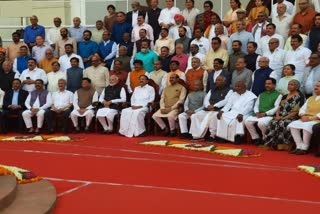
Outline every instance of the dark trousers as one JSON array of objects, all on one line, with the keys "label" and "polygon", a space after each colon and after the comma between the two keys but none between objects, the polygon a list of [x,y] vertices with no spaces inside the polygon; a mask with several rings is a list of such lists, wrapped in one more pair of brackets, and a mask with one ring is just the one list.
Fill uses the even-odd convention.
[{"label": "dark trousers", "polygon": [[317,150],[320,155],[320,123],[316,123],[318,124],[313,125],[313,135],[314,135],[313,137],[315,142],[318,143],[318,150]]},{"label": "dark trousers", "polygon": [[[52,110],[48,110],[50,111],[46,111],[45,116],[45,118],[47,122],[47,126],[48,130],[52,130],[53,128],[54,121],[56,121],[56,116],[57,118],[58,113]],[[71,112],[71,109],[68,109],[64,111],[59,114],[63,116],[61,118],[62,128],[65,132],[66,131],[68,127],[69,116]]]},{"label": "dark trousers", "polygon": [[3,132],[7,132],[8,128],[8,117],[11,115],[17,115],[17,123],[18,131],[21,132],[23,131],[24,126],[24,122],[22,116],[22,112],[24,111],[20,109],[18,110],[3,110],[3,111],[0,116],[0,118],[1,128]]}]

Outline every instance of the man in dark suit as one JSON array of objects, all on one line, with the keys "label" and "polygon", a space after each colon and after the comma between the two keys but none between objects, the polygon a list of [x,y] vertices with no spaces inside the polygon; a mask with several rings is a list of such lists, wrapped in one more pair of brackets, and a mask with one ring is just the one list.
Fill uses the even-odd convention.
[{"label": "man in dark suit", "polygon": [[140,3],[136,1],[134,1],[131,3],[132,11],[129,11],[126,15],[126,22],[130,24],[130,26],[131,24],[133,28],[137,23],[137,20],[138,16],[143,16],[145,19],[145,12],[141,11],[140,8]]},{"label": "man in dark suit", "polygon": [[7,131],[7,119],[8,115],[17,115],[18,117],[18,129],[21,133],[23,129],[23,125],[22,112],[26,109],[25,105],[25,101],[29,93],[21,88],[21,83],[20,79],[14,79],[12,82],[12,89],[8,90],[5,94],[3,104],[3,110],[0,121],[2,130],[5,134]]},{"label": "man in dark suit", "polygon": [[223,69],[224,62],[222,59],[218,58],[216,58],[215,60],[214,58],[213,67],[214,67],[213,71],[208,73],[207,85],[206,92],[208,92],[216,87],[216,83],[215,83],[218,76],[224,76],[226,81],[226,86],[228,87],[230,86],[231,78],[230,72],[227,71]]}]

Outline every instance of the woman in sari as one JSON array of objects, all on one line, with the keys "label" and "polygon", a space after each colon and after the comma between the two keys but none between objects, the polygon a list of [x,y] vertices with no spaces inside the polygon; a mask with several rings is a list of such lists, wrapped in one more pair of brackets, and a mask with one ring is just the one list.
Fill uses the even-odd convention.
[{"label": "woman in sari", "polygon": [[271,147],[276,150],[289,150],[292,145],[293,140],[290,132],[287,128],[288,124],[295,120],[299,119],[298,113],[300,108],[305,103],[305,98],[303,94],[299,91],[300,85],[299,80],[291,80],[288,84],[288,89],[289,93],[283,96],[283,97],[277,110],[276,115],[270,123],[266,135],[265,146]]}]

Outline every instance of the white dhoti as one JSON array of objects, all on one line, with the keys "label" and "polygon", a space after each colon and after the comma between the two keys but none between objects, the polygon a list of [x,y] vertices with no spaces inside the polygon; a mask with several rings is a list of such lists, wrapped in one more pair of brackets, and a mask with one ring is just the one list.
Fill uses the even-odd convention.
[{"label": "white dhoti", "polygon": [[[96,116],[102,126],[105,131],[113,131],[113,123],[115,115],[119,112],[117,110],[104,107],[104,108],[99,109]],[[106,120],[107,118],[107,122]]]},{"label": "white dhoti", "polygon": [[160,108],[158,111],[154,113],[152,117],[162,130],[165,129],[166,126],[164,122],[161,118],[164,117],[166,117],[168,120],[171,132],[173,130],[175,130],[175,122],[177,118],[178,112],[178,110],[173,110],[171,111],[167,114],[162,114]]},{"label": "white dhoti", "polygon": [[79,110],[73,110],[70,115],[71,119],[73,123],[74,127],[78,127],[78,117],[85,117],[86,121],[86,127],[89,127],[93,117],[94,117],[94,111],[92,110],[87,110],[85,113],[81,114],[77,111]]},{"label": "white dhoti", "polygon": [[246,119],[244,115],[243,117],[243,121],[241,122],[240,122],[235,118],[237,117],[239,113],[238,112],[230,111],[229,112],[223,113],[221,118],[217,123],[217,136],[219,137],[227,140],[233,142],[235,141],[235,135],[244,135],[244,122],[242,122]]},{"label": "white dhoti", "polygon": [[131,107],[129,108],[122,109],[120,121],[120,126],[119,133],[128,137],[138,136],[144,132],[146,131],[145,124],[145,116],[149,108],[145,107],[137,109],[132,109]]},{"label": "white dhoti", "polygon": [[25,110],[22,114],[22,116],[26,126],[27,129],[28,127],[28,129],[32,127],[32,119],[30,119],[34,116],[38,117],[37,118],[37,128],[42,128],[44,120],[44,118],[45,110],[40,109],[38,112],[34,113],[33,113],[29,110]]},{"label": "white dhoti", "polygon": [[216,136],[217,126],[217,116],[218,112],[214,111],[206,111],[202,110],[191,116],[190,134],[192,134],[193,138],[197,139],[198,138],[202,138],[205,136],[208,129],[209,128],[211,138]]},{"label": "white dhoti", "polygon": [[273,118],[268,116],[266,117],[258,118],[255,116],[249,116],[245,121],[245,125],[248,130],[250,134],[252,139],[255,140],[255,139],[259,139],[260,137],[256,129],[255,125],[256,123],[258,127],[261,131],[262,135],[262,139],[265,139],[266,135],[267,128],[269,123],[272,119]]},{"label": "white dhoti", "polygon": [[[319,122],[313,121],[304,122],[300,120],[297,120],[290,123],[287,128],[290,129],[291,134],[296,144],[296,148],[299,149],[304,150],[308,150],[313,131],[312,130],[313,125],[317,124]],[[304,136],[301,136],[301,129],[302,131],[302,135]]]}]

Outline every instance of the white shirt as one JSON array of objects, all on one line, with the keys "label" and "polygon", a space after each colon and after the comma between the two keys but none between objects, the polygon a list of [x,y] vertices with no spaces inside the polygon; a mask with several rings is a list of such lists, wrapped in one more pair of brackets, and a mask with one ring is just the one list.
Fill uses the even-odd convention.
[{"label": "white shirt", "polygon": [[[123,87],[122,86],[120,93],[120,98],[118,99],[109,100],[112,102],[110,103],[115,103],[126,102],[126,93]],[[105,95],[105,91],[104,89],[99,97],[99,102],[103,103]]]},{"label": "white shirt", "polygon": [[60,109],[62,109],[69,105],[73,103],[73,93],[67,90],[63,90],[65,91],[56,91],[52,93],[52,102],[55,108]]},{"label": "white shirt", "polygon": [[194,29],[195,20],[197,15],[201,13],[200,12],[199,9],[195,8],[193,8],[189,11],[186,7],[182,12],[181,14],[183,15],[187,24],[191,29],[192,33]]},{"label": "white shirt", "polygon": [[278,15],[272,18],[272,22],[276,25],[276,33],[282,36],[286,40],[288,37],[289,32],[291,24],[293,17],[294,16],[289,15],[286,13],[285,13],[282,18],[281,20],[280,20]]},{"label": "white shirt", "polygon": [[[286,13],[287,13],[292,16],[296,15],[295,14],[295,8],[293,4],[291,2],[284,0],[283,3],[284,4],[286,5]],[[277,3],[273,5],[272,8],[271,17],[273,18],[278,15],[277,10],[278,3]],[[295,4],[298,4],[298,2],[296,1],[297,3]]]},{"label": "white shirt", "polygon": [[84,66],[81,56],[80,56],[76,54],[73,53],[69,56],[66,54],[63,55],[59,58],[60,68],[61,71],[66,72],[68,68],[72,68],[71,67],[70,59],[74,57],[78,58],[79,60],[79,66],[80,68],[84,68]]},{"label": "white shirt", "polygon": [[47,38],[45,39],[48,41],[49,45],[54,44],[56,44],[59,40],[63,39],[62,38],[60,34],[61,25],[60,27],[56,27],[50,28],[46,34]]},{"label": "white shirt", "polygon": [[215,83],[216,82],[216,78],[222,73],[222,70],[218,70],[220,71],[214,71],[213,81],[214,80],[213,82]]},{"label": "white shirt", "polygon": [[254,40],[257,44],[260,41],[262,32],[266,30],[266,25],[267,25],[270,23],[266,21],[262,23],[258,23],[254,25],[252,29],[252,33],[254,37]]},{"label": "white shirt", "polygon": [[138,14],[139,14],[139,10],[135,11],[132,11],[132,21],[131,25],[134,26],[137,24]]},{"label": "white shirt", "polygon": [[135,42],[140,39],[139,32],[141,29],[145,29],[147,34],[146,35],[147,38],[153,41],[154,41],[153,28],[148,24],[144,23],[141,25],[137,25],[139,24],[134,25],[133,29],[132,30],[131,37],[131,41],[134,42]]},{"label": "white shirt", "polygon": [[66,72],[64,72],[60,70],[56,72],[52,72],[54,71],[48,73],[47,75],[48,83],[47,90],[50,92],[55,92],[59,90],[58,83],[58,81],[61,79],[65,79],[66,81]]},{"label": "white shirt", "polygon": [[189,26],[179,25],[175,25],[171,27],[170,26],[168,37],[174,40],[174,41],[180,38],[179,33],[179,28],[180,26],[186,28],[187,32],[186,31],[186,35],[188,38],[192,38],[192,35],[191,30]]},{"label": "white shirt", "polygon": [[269,50],[269,44],[268,44],[270,40],[270,39],[275,38],[279,40],[279,48],[283,49],[284,45],[284,38],[280,35],[275,33],[274,35],[270,36],[269,35],[263,36],[258,44],[258,46],[257,53],[262,55]]},{"label": "white shirt", "polygon": [[242,94],[238,94],[237,92],[233,92],[229,98],[226,104],[221,110],[221,111],[226,112],[231,111],[235,113],[235,115],[239,114],[246,115],[250,115],[253,110],[254,102],[257,97],[250,91],[247,90],[246,92]]},{"label": "white shirt", "polygon": [[36,100],[32,106],[30,104],[31,98],[31,94],[30,92],[25,102],[25,105],[28,110],[30,110],[32,108],[38,108],[42,110],[45,110],[49,108],[52,104],[52,99],[51,94],[49,91],[46,98],[46,103],[42,106],[40,106],[39,96]]},{"label": "white shirt", "polygon": [[160,15],[158,19],[159,24],[163,23],[166,24],[173,24],[175,23],[174,18],[174,17],[176,14],[180,14],[180,12],[179,8],[175,7],[173,7],[169,9],[167,8],[162,9]]},{"label": "white shirt", "polygon": [[[215,30],[215,25],[211,25],[210,31],[208,35],[208,40],[211,41],[212,39],[212,38],[216,37]],[[224,30],[223,34],[227,36],[228,36],[228,31],[226,27],[224,26],[223,25]]]},{"label": "white shirt", "polygon": [[200,64],[201,67],[203,64],[203,63],[205,56],[204,54],[198,52],[198,53],[193,56],[192,56],[191,52],[189,55],[187,65],[186,71],[192,68],[192,58],[195,57],[199,58],[201,63]]},{"label": "white shirt", "polygon": [[195,44],[199,46],[199,53],[203,54],[205,55],[209,50],[211,46],[209,40],[206,38],[202,36],[199,40],[195,38],[190,44],[190,46],[193,44]]},{"label": "white shirt", "polygon": [[[284,49],[277,48],[271,53],[269,49],[265,52],[263,56],[268,58],[269,60],[269,66],[273,71],[275,76],[272,76],[278,80],[280,79],[282,75],[282,71],[283,67],[285,64],[284,62],[286,54],[286,51],[282,50]],[[271,74],[270,75],[271,77]]]},{"label": "white shirt", "polygon": [[155,98],[155,93],[154,88],[150,86],[148,84],[142,87],[140,86],[136,87],[132,95],[131,100],[131,105],[134,106],[140,106],[147,107],[148,103],[153,102]]},{"label": "white shirt", "polygon": [[302,46],[300,46],[295,50],[288,51],[286,55],[284,64],[291,64],[295,65],[296,69],[295,70],[295,74],[300,82],[302,79],[303,74],[306,68],[306,66],[309,62],[309,58],[311,54],[311,50]]},{"label": "white shirt", "polygon": [[[42,79],[44,83],[44,85],[47,84],[47,76],[44,70],[41,69],[36,67],[35,69],[30,71],[29,69],[24,70],[21,74],[20,77],[21,82],[24,82],[22,81],[27,80],[27,77],[32,80]],[[24,84],[23,87],[23,89],[29,92],[36,90],[35,89],[35,84]]]}]

